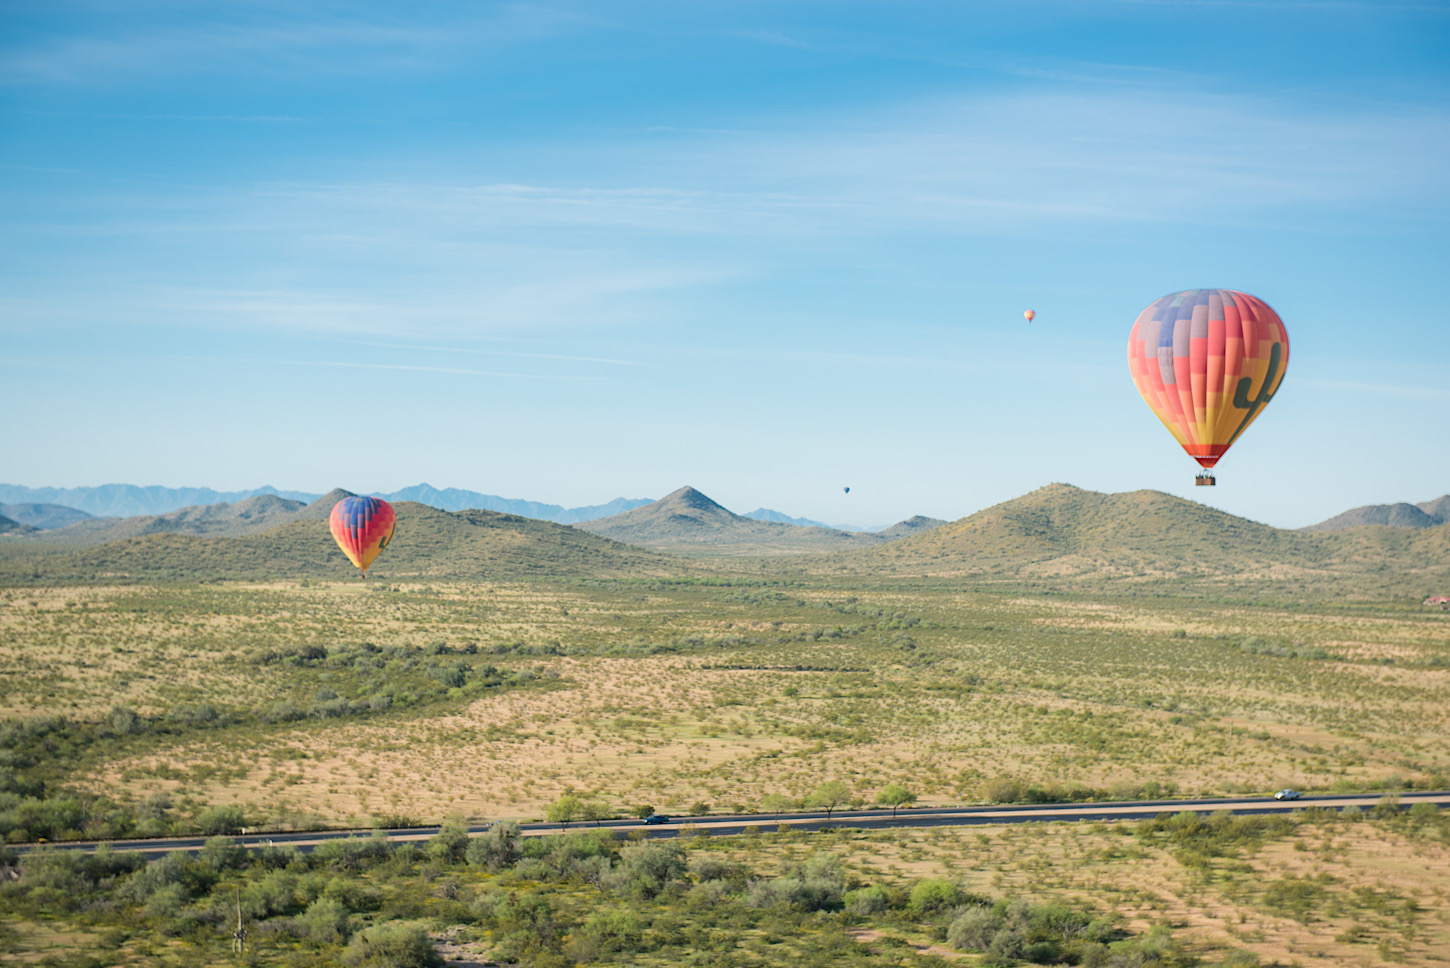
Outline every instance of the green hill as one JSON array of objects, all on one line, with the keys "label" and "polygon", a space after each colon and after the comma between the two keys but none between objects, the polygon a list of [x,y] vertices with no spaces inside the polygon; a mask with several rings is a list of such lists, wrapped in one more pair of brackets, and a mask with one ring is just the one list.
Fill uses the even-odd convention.
[{"label": "green hill", "polygon": [[1107,581],[1148,586],[1165,581],[1239,590],[1258,588],[1283,594],[1373,598],[1427,594],[1437,588],[1450,588],[1450,528],[1361,527],[1322,533],[1278,529],[1161,492],[1147,491],[1105,494],[1056,483],[940,527],[871,549],[822,559],[794,559],[799,567],[849,573],[873,572],[941,578],[1028,581],[1067,586]]},{"label": "green hill", "polygon": [[[679,574],[680,562],[561,525],[487,511],[444,512],[408,501],[394,506],[398,516],[397,537],[370,570],[369,577],[383,579],[413,577],[505,579],[536,577],[646,575]],[[54,581],[264,579],[298,577],[344,579],[358,574],[337,548],[323,519],[293,521],[262,533],[232,537],[153,533],[81,549],[48,548],[17,540],[4,542],[0,554],[0,582]]]}]

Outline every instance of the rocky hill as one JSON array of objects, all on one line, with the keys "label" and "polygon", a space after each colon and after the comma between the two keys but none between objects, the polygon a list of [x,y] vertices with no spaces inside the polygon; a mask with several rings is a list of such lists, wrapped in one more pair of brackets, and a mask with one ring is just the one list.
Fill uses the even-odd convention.
[{"label": "rocky hill", "polygon": [[694,488],[685,486],[657,501],[614,516],[577,525],[582,529],[629,544],[686,555],[770,555],[842,550],[873,545],[885,540],[876,535],[758,520],[733,513]]},{"label": "rocky hill", "polygon": [[1339,530],[1370,525],[1422,528],[1434,527],[1450,522],[1450,493],[1435,500],[1418,504],[1401,503],[1365,506],[1349,510],[1317,524],[1301,529],[1309,532]]},{"label": "rocky hill", "polygon": [[947,521],[920,515],[917,515],[875,533],[882,537],[890,539],[902,537],[927,531],[946,525]]}]

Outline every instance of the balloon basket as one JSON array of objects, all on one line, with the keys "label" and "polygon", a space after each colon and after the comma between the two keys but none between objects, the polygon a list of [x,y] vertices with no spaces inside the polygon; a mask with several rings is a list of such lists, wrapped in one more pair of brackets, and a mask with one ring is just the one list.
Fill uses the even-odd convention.
[{"label": "balloon basket", "polygon": [[1212,473],[1205,471],[1195,475],[1195,486],[1216,486],[1216,478]]}]

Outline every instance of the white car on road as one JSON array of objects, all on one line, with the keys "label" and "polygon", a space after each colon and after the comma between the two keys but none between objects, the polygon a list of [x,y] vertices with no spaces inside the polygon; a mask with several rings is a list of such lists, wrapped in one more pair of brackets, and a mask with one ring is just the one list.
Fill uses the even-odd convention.
[{"label": "white car on road", "polygon": [[1284,789],[1274,793],[1274,798],[1281,801],[1288,800],[1297,800],[1301,798],[1301,794],[1293,789]]}]

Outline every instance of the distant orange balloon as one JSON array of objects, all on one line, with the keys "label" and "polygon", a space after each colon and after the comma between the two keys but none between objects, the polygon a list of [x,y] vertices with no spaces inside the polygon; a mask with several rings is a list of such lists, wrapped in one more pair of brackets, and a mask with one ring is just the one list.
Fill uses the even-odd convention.
[{"label": "distant orange balloon", "polygon": [[1024,317],[1026,321],[1030,323],[1034,319],[1036,314],[1034,310],[1029,309],[1024,312]]}]

